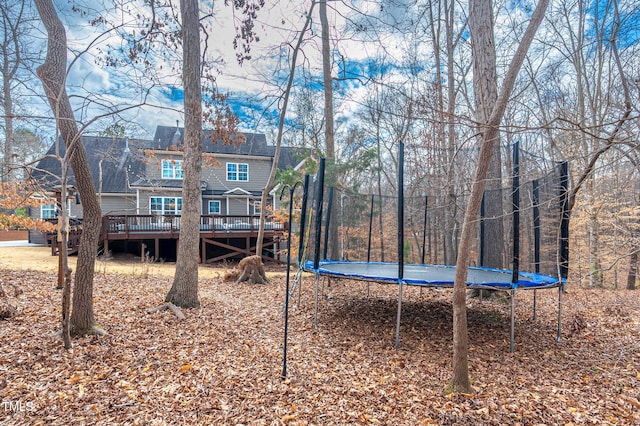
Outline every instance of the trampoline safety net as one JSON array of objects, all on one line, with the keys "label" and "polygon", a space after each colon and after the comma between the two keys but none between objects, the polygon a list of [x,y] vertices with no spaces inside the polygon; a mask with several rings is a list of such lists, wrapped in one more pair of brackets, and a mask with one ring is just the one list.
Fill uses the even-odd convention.
[{"label": "trampoline safety net", "polygon": [[[403,255],[405,264],[453,265],[467,200],[469,193],[451,195],[442,190],[420,193],[420,189],[405,185],[405,195],[402,200],[393,191],[361,189],[357,191],[344,184],[344,177],[339,175],[340,167],[327,162],[323,172],[310,177],[306,195],[305,222],[302,226],[305,258],[308,262],[334,260],[357,262],[398,262],[398,206],[403,205]],[[566,211],[567,179],[567,163],[560,163],[536,179],[511,187],[486,191],[473,245],[473,266],[524,271],[566,279],[568,259],[568,217]],[[518,248],[516,259],[513,250],[515,244]]]}]

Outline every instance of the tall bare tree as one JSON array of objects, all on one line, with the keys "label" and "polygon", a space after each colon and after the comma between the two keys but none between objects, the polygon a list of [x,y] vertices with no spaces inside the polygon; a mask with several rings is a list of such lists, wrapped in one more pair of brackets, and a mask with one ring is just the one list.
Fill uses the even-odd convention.
[{"label": "tall bare tree", "polygon": [[[327,12],[327,0],[319,0],[318,4],[319,8],[319,15],[321,27],[322,65],[324,93],[324,120],[325,150],[324,155],[331,165],[336,158],[335,133],[334,112],[333,81],[331,69],[332,65],[330,39],[330,35]],[[329,231],[328,256],[333,259],[337,259],[339,250],[338,239],[338,229],[335,208],[328,208],[331,213]]]},{"label": "tall bare tree", "polygon": [[198,295],[198,264],[201,200],[202,148],[202,109],[200,32],[198,0],[180,0],[180,7],[182,22],[183,56],[183,77],[185,124],[184,141],[184,158],[183,163],[184,173],[182,193],[183,205],[181,220],[180,238],[173,284],[165,300],[184,308],[196,308],[200,306]]},{"label": "tall bare tree", "polygon": [[[456,266],[455,281],[453,293],[453,365],[452,388],[454,392],[469,393],[473,390],[469,379],[468,364],[468,345],[466,299],[466,287],[472,240],[488,173],[495,146],[499,141],[499,128],[519,71],[539,26],[543,19],[549,0],[540,0],[530,19],[529,23],[525,32],[510,63],[498,96],[486,123],[481,129],[482,136],[478,164],[476,169],[470,198],[466,209]],[[471,11],[478,11],[478,3],[471,7]]]},{"label": "tall bare tree", "polygon": [[[498,94],[494,29],[493,0],[476,0],[469,3],[469,26],[471,37],[473,72],[473,91],[475,103],[475,114],[480,136],[490,118],[497,100]],[[502,199],[502,168],[500,135],[498,130],[496,142],[493,146],[493,152],[487,174],[485,200],[485,234],[483,242],[485,244],[483,266],[500,268],[504,266],[504,256],[505,250]]]},{"label": "tall bare tree", "polygon": [[[279,116],[278,131],[276,139],[276,147],[274,155],[274,159],[266,185],[262,192],[261,205],[265,206],[269,192],[272,190],[274,185],[283,135],[286,115],[297,65],[298,56],[306,33],[311,23],[311,14],[316,3],[315,0],[311,3],[303,28],[298,36],[296,44],[292,52],[288,80],[282,96],[282,105],[280,109]],[[265,215],[267,211],[262,207],[260,215],[260,223],[256,246],[256,254],[261,255],[262,251],[264,235]]]},{"label": "tall bare tree", "polygon": [[67,41],[65,29],[51,0],[34,0],[47,33],[47,55],[44,63],[36,69],[42,83],[49,103],[56,120],[57,127],[68,151],[83,209],[83,231],[78,252],[70,325],[72,335],[95,334],[104,334],[104,330],[99,327],[94,319],[93,302],[93,283],[96,255],[101,223],[101,210],[95,191],[94,184],[85,149],[81,142],[81,137],[66,89],[67,69]]},{"label": "tall bare tree", "polygon": [[[16,115],[16,108],[14,101],[17,97],[16,89],[21,83],[18,77],[19,70],[24,67],[28,59],[24,51],[26,46],[25,39],[31,19],[27,11],[28,7],[26,0],[0,3],[0,73],[2,89],[0,93],[0,103],[2,107],[5,133],[4,144],[4,157],[3,166],[0,172],[0,179],[9,182],[16,180],[15,138],[14,131]],[[28,44],[33,46],[33,42]]]}]

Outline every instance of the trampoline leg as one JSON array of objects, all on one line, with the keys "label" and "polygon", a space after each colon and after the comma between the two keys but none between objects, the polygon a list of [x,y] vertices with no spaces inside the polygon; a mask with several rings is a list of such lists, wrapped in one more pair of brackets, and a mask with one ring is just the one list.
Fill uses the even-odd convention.
[{"label": "trampoline leg", "polygon": [[399,347],[400,333],[401,315],[402,299],[403,287],[403,283],[401,282],[400,281],[399,286],[398,303],[397,316],[396,329],[395,344],[395,348],[398,349]]},{"label": "trampoline leg", "polygon": [[559,344],[561,341],[561,329],[562,307],[562,297],[563,289],[562,284],[559,288],[558,301],[558,323],[557,336],[556,340]]},{"label": "trampoline leg", "polygon": [[[323,276],[322,281],[322,285],[320,294],[323,298],[325,294],[325,278],[329,280],[331,279]],[[329,284],[330,286],[330,283]]]},{"label": "trampoline leg", "polygon": [[511,289],[511,308],[510,306],[511,313],[510,336],[510,352],[514,352],[514,346],[515,324],[515,293],[516,295],[515,289]]},{"label": "trampoline leg", "polygon": [[534,289],[534,293],[533,308],[533,320],[535,321],[537,317],[537,290]]},{"label": "trampoline leg", "polygon": [[315,286],[314,307],[314,329],[318,329],[318,285],[319,287],[318,278],[318,274],[316,274],[315,277]]}]

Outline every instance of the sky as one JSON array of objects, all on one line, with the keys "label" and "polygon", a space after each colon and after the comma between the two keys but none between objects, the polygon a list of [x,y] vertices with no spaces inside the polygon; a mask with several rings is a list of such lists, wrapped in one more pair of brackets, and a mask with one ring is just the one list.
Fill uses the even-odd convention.
[{"label": "sky", "polygon": [[[111,0],[55,0],[55,5],[67,30],[71,64],[67,86],[77,111],[77,119],[83,123],[89,123],[107,110],[124,109],[145,101],[146,105],[127,112],[122,115],[137,123],[142,134],[150,138],[157,125],[174,125],[176,120],[183,124],[183,99],[179,64],[181,53],[173,50],[171,57],[164,59],[159,55],[151,55],[154,62],[153,81],[148,78],[150,74],[139,67],[124,66],[110,67],[101,62],[108,45],[126,52],[121,36],[114,32],[104,33],[104,27],[91,26],[88,22],[102,15],[112,23],[124,22],[128,30],[140,34],[140,28],[134,28],[141,21],[131,13],[114,16]],[[273,117],[275,107],[269,97],[278,93],[273,83],[286,75],[277,71],[277,58],[272,58],[282,44],[295,36],[295,30],[304,24],[304,14],[297,2],[277,1],[260,11],[255,28],[261,40],[252,46],[253,60],[238,64],[233,44],[239,12],[217,0],[212,8],[201,2],[201,14],[211,13],[213,17],[206,21],[208,33],[206,59],[215,64],[217,89],[221,92],[230,94],[229,103],[240,116],[245,130],[260,131],[256,126],[271,126],[266,118]],[[148,10],[139,9],[135,12],[149,14]],[[100,121],[99,127],[110,120]],[[318,61],[309,55],[308,60]],[[81,14],[77,10],[88,11]]]},{"label": "sky", "polygon": [[[148,56],[153,65],[152,73],[139,66],[106,66],[103,60],[109,47],[128,51],[122,40],[122,32],[141,34],[141,17],[149,16],[150,10],[129,5],[143,0],[53,0],[68,33],[70,71],[67,86],[77,113],[77,121],[88,126],[88,132],[96,133],[114,121],[107,115],[114,110],[125,110],[119,115],[135,125],[128,126],[132,136],[151,138],[157,125],[175,125],[176,121],[183,123],[183,98],[179,61],[181,55],[178,49],[168,47],[169,57],[165,59],[156,51]],[[431,31],[425,27],[425,21],[413,22],[417,2],[413,0],[378,1],[370,0],[329,1],[329,21],[332,34],[339,35],[339,40],[332,40],[334,65],[332,71],[334,76],[343,80],[335,83],[336,97],[336,121],[347,121],[353,118],[369,91],[368,78],[381,75],[390,82],[406,79],[410,73],[422,73],[424,82],[434,77],[430,48],[424,41]],[[225,5],[223,0],[202,0],[200,13],[212,16],[206,20],[207,38],[202,42],[207,48],[206,60],[216,65],[216,82],[218,90],[229,95],[229,103],[241,120],[240,130],[272,133],[276,124],[280,95],[289,70],[287,60],[297,36],[305,21],[309,0],[267,0],[267,5],[259,11],[254,28],[260,40],[252,45],[251,60],[238,65],[233,44],[240,13]],[[305,75],[300,67],[296,72],[296,85],[304,85],[314,93],[322,92],[319,19],[317,7],[313,15],[311,31],[307,34],[299,63],[304,63]],[[519,0],[503,4],[505,13],[496,16],[496,38],[500,44],[501,53],[507,59],[511,53],[505,46],[505,40],[514,48],[533,3],[526,8],[527,0]],[[101,16],[107,20],[108,26],[92,26],[89,22]],[[44,40],[44,30],[36,28],[34,34],[36,40]],[[47,108],[41,96],[34,104],[43,111]],[[103,31],[117,24],[121,26],[119,31]],[[407,52],[414,53],[419,60],[413,63]],[[115,12],[114,2],[123,6]],[[469,32],[461,32],[461,38],[466,39]],[[386,24],[385,30],[380,30],[380,23]],[[411,45],[421,39],[423,45]],[[351,30],[348,37],[344,29]]]},{"label": "sky", "polygon": [[[90,123],[90,131],[96,132],[110,122],[108,117],[94,124],[95,118],[105,114],[105,110],[125,109],[144,101],[147,105],[127,111],[121,115],[138,124],[133,130],[143,137],[151,137],[157,125],[175,125],[176,121],[183,124],[183,98],[178,60],[181,54],[174,49],[172,58],[164,59],[159,55],[150,55],[154,65],[154,82],[148,78],[150,74],[139,67],[108,67],[102,61],[108,46],[118,48],[127,53],[121,36],[114,31],[104,33],[105,26],[93,26],[88,23],[102,15],[110,24],[120,24],[130,32],[140,33],[138,13],[149,16],[149,9],[134,9],[114,15],[113,0],[53,0],[68,33],[71,66],[67,86],[77,111],[77,119],[82,123]],[[289,71],[287,59],[305,21],[310,1],[267,0],[267,5],[259,11],[254,28],[259,38],[251,47],[252,59],[239,65],[233,43],[241,14],[220,0],[215,0],[212,4],[201,1],[201,14],[212,15],[205,21],[207,37],[203,44],[206,48],[206,59],[215,65],[217,90],[229,95],[229,103],[241,120],[240,128],[245,131],[272,132],[278,115],[279,99]],[[339,84],[336,92],[338,97],[347,90],[355,97],[363,88],[363,80],[371,71],[374,57],[381,55],[376,43],[369,43],[354,39],[332,41],[338,60],[332,72],[348,80]],[[366,11],[390,23],[404,22],[411,0],[397,0],[395,9],[384,9],[375,1],[356,0],[352,2],[329,2],[329,23],[333,34],[341,33],[347,24],[345,18],[356,11]],[[317,6],[313,13],[311,31],[307,34],[300,60],[309,71],[303,83],[301,71],[297,71],[296,84],[304,84],[317,92],[322,92],[319,19]],[[389,34],[382,36],[386,58],[400,54],[406,47],[400,38]],[[337,120],[346,119],[355,109],[344,104],[337,112]],[[387,58],[387,66],[377,67],[376,72],[389,72],[393,66]],[[375,19],[370,22],[362,21],[365,26],[377,25]]]}]

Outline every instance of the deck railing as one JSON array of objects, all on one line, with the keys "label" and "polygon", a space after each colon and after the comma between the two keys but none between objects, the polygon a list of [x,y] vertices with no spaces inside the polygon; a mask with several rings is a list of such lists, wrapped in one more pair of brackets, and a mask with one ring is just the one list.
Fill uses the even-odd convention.
[{"label": "deck railing", "polygon": [[[181,216],[177,215],[103,215],[102,234],[155,233],[178,234],[180,230]],[[259,232],[259,216],[235,215],[200,215],[200,229],[201,233]],[[287,228],[284,222],[269,220],[265,224],[265,231],[283,232]]]}]

